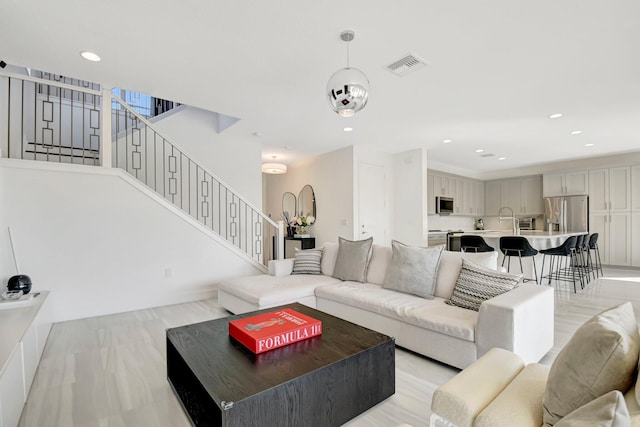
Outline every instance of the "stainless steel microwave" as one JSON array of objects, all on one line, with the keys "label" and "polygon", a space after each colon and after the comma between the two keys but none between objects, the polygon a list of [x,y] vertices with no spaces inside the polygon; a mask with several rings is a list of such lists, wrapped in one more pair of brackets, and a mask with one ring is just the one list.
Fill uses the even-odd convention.
[{"label": "stainless steel microwave", "polygon": [[443,215],[449,215],[454,213],[454,198],[449,197],[436,196],[436,213]]}]

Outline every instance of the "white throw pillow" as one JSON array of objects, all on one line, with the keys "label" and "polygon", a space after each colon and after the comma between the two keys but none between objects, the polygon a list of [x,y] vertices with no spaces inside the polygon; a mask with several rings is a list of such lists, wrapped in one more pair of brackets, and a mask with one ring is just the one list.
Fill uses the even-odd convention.
[{"label": "white throw pillow", "polygon": [[470,253],[447,251],[443,251],[441,256],[437,274],[435,296],[446,299],[450,299],[462,265],[462,258],[470,261],[477,265],[493,270],[497,270],[498,253],[496,251],[483,253]]},{"label": "white throw pillow", "polygon": [[367,283],[370,283],[378,285],[383,285],[387,270],[391,262],[392,256],[392,250],[390,247],[373,244],[371,255],[367,272]]},{"label": "white throw pillow", "polygon": [[324,243],[323,248],[323,254],[321,262],[321,268],[322,274],[332,277],[337,257],[339,247],[337,243]]}]

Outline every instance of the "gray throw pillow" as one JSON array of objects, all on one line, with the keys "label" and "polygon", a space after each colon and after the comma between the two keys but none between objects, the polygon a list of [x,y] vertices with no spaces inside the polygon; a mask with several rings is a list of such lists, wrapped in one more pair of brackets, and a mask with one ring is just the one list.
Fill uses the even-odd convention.
[{"label": "gray throw pillow", "polygon": [[373,238],[371,237],[365,240],[357,241],[352,241],[339,237],[339,248],[335,266],[334,268],[333,277],[345,281],[350,281],[365,282],[366,278],[369,259]]},{"label": "gray throw pillow", "polygon": [[435,291],[435,284],[438,267],[443,248],[443,246],[438,246],[426,248],[408,246],[394,240],[392,242],[392,258],[383,283],[384,288],[396,290],[401,292],[413,294],[428,299],[432,299]]},{"label": "gray throw pillow", "polygon": [[626,391],[635,379],[633,375],[638,361],[640,346],[640,339],[637,323],[631,303],[627,302],[597,315],[581,326],[557,356],[550,369],[543,401],[543,420],[545,426],[553,426],[561,419],[587,403],[613,390]]},{"label": "gray throw pillow", "polygon": [[575,410],[555,424],[556,427],[573,427],[596,426],[621,427],[631,427],[631,421],[630,416],[623,395],[620,391],[614,390],[586,404]]},{"label": "gray throw pillow", "polygon": [[319,275],[322,274],[321,269],[321,261],[323,253],[323,248],[302,250],[295,248],[295,257],[292,274],[315,274]]},{"label": "gray throw pillow", "polygon": [[461,307],[467,309],[478,311],[482,302],[513,289],[519,283],[523,276],[520,274],[510,274],[484,268],[465,259],[462,259],[462,267],[452,293],[450,300],[446,301],[447,304]]}]

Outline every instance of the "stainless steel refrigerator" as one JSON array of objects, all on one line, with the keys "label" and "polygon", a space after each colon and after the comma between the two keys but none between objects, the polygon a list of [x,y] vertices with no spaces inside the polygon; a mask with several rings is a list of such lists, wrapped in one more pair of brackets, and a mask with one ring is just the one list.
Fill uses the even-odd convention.
[{"label": "stainless steel refrigerator", "polygon": [[544,197],[545,215],[545,231],[551,227],[552,231],[567,232],[589,232],[589,203],[588,196],[584,195],[571,196]]}]

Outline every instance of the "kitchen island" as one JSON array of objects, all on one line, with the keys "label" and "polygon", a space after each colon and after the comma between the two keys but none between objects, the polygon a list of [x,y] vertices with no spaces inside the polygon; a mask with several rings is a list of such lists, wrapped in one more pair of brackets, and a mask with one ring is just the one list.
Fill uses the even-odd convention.
[{"label": "kitchen island", "polygon": [[[526,238],[532,247],[538,250],[547,249],[559,246],[566,241],[568,237],[586,234],[586,232],[552,232],[535,230],[533,231],[521,231],[520,234],[514,234],[512,231],[506,230],[497,231],[493,230],[480,231],[481,230],[463,233],[461,235],[478,235],[483,237],[487,244],[495,249],[498,253],[498,264],[502,265],[504,256],[500,250],[500,238],[504,236],[520,236]],[[539,279],[542,275],[548,275],[549,259],[546,260],[544,268],[545,271],[541,273],[543,255],[539,254],[534,257],[523,258],[522,260],[525,277],[528,279],[533,279],[534,275],[532,258],[535,258]],[[519,273],[520,269],[517,257],[512,257],[512,263],[510,271],[513,273]],[[505,268],[507,267],[507,263],[505,263]]]}]

